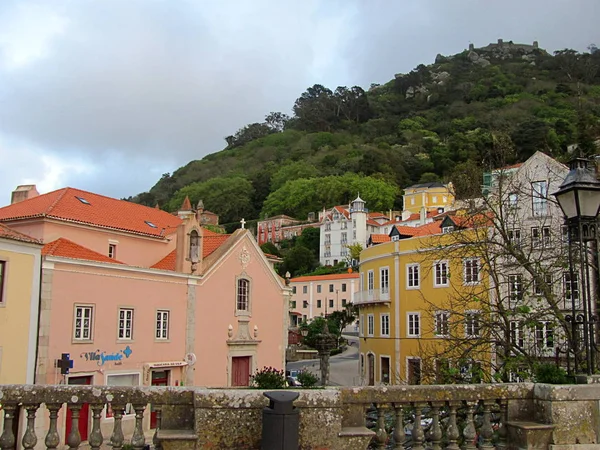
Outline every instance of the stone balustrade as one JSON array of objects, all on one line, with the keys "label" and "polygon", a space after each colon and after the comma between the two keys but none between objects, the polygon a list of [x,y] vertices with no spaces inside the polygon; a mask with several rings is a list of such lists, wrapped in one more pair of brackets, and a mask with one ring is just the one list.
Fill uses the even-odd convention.
[{"label": "stone balustrade", "polygon": [[[357,387],[302,390],[295,404],[300,410],[300,449],[360,450],[365,448],[432,450],[546,448],[557,450],[574,450],[579,444],[589,450],[597,441],[597,431],[600,427],[600,385],[551,385],[520,383],[434,386]],[[105,448],[122,449],[126,442],[135,449],[142,450],[148,443],[155,448],[171,449],[260,449],[263,408],[269,404],[262,391],[249,389],[210,389],[190,387],[135,387],[44,385],[1,385],[0,390],[1,419],[0,449],[80,448],[79,415],[85,403],[89,406],[91,425],[86,448],[96,449]],[[146,439],[144,415],[149,416],[150,404],[156,415],[157,428],[152,439]],[[126,440],[122,424],[126,404],[133,409],[133,427]],[[108,421],[102,414],[109,403],[114,416]],[[71,422],[68,437],[63,429],[67,416]],[[19,435],[15,435],[15,421],[19,422]],[[20,409],[20,418],[14,417]]]}]

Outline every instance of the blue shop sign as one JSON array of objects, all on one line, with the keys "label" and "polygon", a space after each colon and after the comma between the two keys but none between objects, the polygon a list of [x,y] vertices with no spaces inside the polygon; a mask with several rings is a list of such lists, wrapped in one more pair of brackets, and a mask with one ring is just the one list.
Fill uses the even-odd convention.
[{"label": "blue shop sign", "polygon": [[125,349],[118,351],[114,353],[107,353],[103,351],[98,350],[90,352],[84,352],[80,354],[80,358],[85,358],[86,361],[96,361],[98,366],[102,366],[107,362],[119,362],[125,357],[126,359],[129,358],[133,351],[128,345]]}]

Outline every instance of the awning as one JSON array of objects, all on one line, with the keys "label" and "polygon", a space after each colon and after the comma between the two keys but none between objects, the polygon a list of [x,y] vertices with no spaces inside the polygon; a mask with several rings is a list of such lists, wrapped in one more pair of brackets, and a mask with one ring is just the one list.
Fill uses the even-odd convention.
[{"label": "awning", "polygon": [[302,313],[298,312],[290,312],[291,316],[292,315],[302,316]]}]

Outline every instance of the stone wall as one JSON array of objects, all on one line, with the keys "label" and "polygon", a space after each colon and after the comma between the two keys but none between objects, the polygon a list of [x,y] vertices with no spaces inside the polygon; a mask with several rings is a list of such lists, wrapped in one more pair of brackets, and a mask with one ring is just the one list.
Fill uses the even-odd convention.
[{"label": "stone wall", "polygon": [[[502,433],[505,422],[515,429],[527,431],[536,428],[544,430],[543,447],[534,445],[529,448],[547,448],[548,444],[558,446],[571,446],[597,444],[600,425],[599,412],[600,384],[562,386],[525,383],[514,384],[366,387],[298,390],[299,396],[294,404],[299,412],[299,449],[364,450],[373,438],[379,445],[406,438],[403,420],[421,410],[436,414],[441,410],[466,412],[467,424],[458,431],[467,439],[475,431],[485,439],[493,434],[490,418],[499,419],[500,431],[497,437],[507,449],[520,447],[511,433]],[[191,437],[188,444],[164,442],[164,448],[229,449],[259,449],[261,444],[263,410],[269,402],[260,389],[211,389],[187,387],[137,387],[133,388],[98,386],[0,385],[0,403],[7,413],[18,403],[30,409],[43,402],[56,407],[65,403],[71,408],[87,402],[100,408],[109,401],[114,405],[132,403],[138,412],[144,410],[147,418],[149,412],[148,403],[162,411],[161,433]],[[424,433],[420,421],[413,420],[413,439],[430,442],[435,433]],[[106,428],[108,424],[99,422],[92,425],[101,430],[105,444],[111,433]],[[45,433],[34,427],[30,430],[38,435],[38,448],[43,448]],[[143,439],[141,415],[136,417],[137,439]],[[45,424],[48,411],[39,408],[36,419]],[[15,438],[3,433],[0,437],[0,449],[5,440]],[[448,427],[447,422],[438,420],[438,427]],[[390,428],[394,417],[400,421]]]}]

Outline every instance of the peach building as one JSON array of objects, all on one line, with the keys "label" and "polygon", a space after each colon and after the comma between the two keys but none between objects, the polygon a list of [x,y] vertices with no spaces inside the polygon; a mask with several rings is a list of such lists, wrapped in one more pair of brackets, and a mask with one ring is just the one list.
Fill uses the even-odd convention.
[{"label": "peach building", "polygon": [[303,321],[310,321],[316,316],[324,316],[334,311],[341,310],[353,301],[354,293],[359,290],[359,273],[344,273],[342,274],[335,274],[297,277],[290,280],[290,285],[292,292],[290,311],[290,326],[296,326]]},{"label": "peach building", "polygon": [[[42,281],[40,300],[39,346],[35,375],[35,383],[53,383],[115,385],[162,385],[243,386],[249,384],[251,373],[264,366],[284,367],[290,290],[278,276],[249,231],[242,228],[230,235],[214,233],[202,227],[199,212],[186,200],[176,216],[156,209],[71,188],[66,188],[42,195],[34,195],[0,209],[0,222],[43,242]],[[73,366],[66,375],[55,365],[63,354],[68,354]],[[89,412],[83,408],[80,431],[85,441],[89,427]],[[110,421],[111,411],[104,411],[103,418]]]}]

